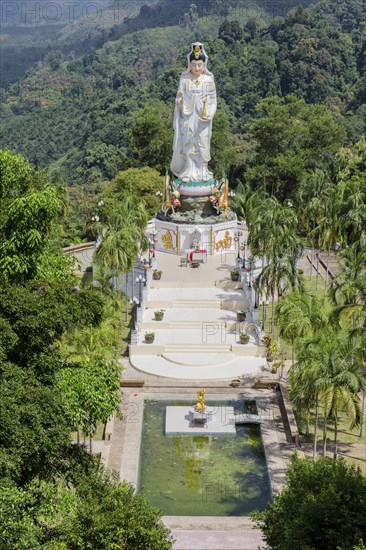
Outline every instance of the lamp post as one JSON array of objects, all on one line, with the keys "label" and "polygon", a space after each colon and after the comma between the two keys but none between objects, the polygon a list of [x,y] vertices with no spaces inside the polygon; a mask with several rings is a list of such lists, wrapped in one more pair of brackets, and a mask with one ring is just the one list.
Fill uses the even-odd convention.
[{"label": "lamp post", "polygon": [[286,353],[285,351],[281,351],[280,353],[281,359],[281,370],[280,379],[284,378],[283,377],[284,363],[286,359]]},{"label": "lamp post", "polygon": [[134,298],[130,300],[131,307],[132,321],[133,331],[136,331],[138,327],[137,326],[137,307],[139,303],[138,299],[136,297],[132,297]]},{"label": "lamp post", "polygon": [[244,240],[243,243],[243,259],[242,266],[245,270],[246,264],[246,240]]},{"label": "lamp post", "polygon": [[248,288],[251,288],[252,286],[252,262],[253,261],[249,260],[249,273]]},{"label": "lamp post", "polygon": [[240,254],[240,238],[243,234],[243,232],[239,230],[236,230],[234,234],[235,239],[234,239],[237,244],[238,244],[237,259],[237,263],[240,263],[241,259]]},{"label": "lamp post", "polygon": [[262,303],[262,323],[261,328],[264,333],[265,330],[265,325],[267,308],[269,304],[269,301],[267,300],[263,300]]},{"label": "lamp post", "polygon": [[[157,231],[155,228],[150,231],[149,248],[149,260],[150,266],[152,263],[152,259],[155,259],[155,244],[157,241]],[[151,245],[151,258],[150,255],[150,243]]]},{"label": "lamp post", "polygon": [[152,241],[149,237],[148,244],[148,261],[150,268],[152,264]]},{"label": "lamp post", "polygon": [[138,283],[139,287],[139,307],[141,307],[142,299],[142,285],[144,278],[140,274],[136,279],[136,283]]}]

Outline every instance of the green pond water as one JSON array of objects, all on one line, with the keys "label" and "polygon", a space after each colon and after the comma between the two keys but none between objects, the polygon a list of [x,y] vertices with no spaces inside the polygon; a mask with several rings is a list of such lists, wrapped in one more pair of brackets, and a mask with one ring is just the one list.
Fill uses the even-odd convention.
[{"label": "green pond water", "polygon": [[[259,425],[236,426],[236,434],[192,435],[165,435],[165,410],[168,405],[187,405],[188,401],[145,401],[140,463],[139,487],[143,490],[151,505],[158,507],[164,515],[209,516],[245,516],[255,509],[263,510],[270,499],[270,485],[261,434]],[[206,404],[209,408],[215,406],[233,406],[239,412],[255,412],[255,401],[210,401]]]}]

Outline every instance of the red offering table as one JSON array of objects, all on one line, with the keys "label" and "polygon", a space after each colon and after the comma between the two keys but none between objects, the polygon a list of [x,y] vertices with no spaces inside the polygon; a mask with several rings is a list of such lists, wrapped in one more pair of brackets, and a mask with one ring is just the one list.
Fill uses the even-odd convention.
[{"label": "red offering table", "polygon": [[200,261],[205,263],[207,260],[207,250],[205,249],[200,249],[198,250],[191,250],[189,253],[189,260],[190,262],[195,261]]}]

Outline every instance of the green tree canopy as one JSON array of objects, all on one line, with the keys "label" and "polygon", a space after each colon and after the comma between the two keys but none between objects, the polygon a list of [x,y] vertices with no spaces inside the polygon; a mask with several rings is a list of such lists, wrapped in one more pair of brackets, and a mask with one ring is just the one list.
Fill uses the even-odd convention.
[{"label": "green tree canopy", "polygon": [[173,132],[173,107],[162,103],[159,105],[148,105],[132,114],[130,126],[126,134],[130,153],[140,166],[149,166],[156,169],[163,175],[170,164],[172,154]]},{"label": "green tree canopy", "polygon": [[158,191],[162,192],[164,180],[158,171],[153,168],[146,167],[142,168],[132,168],[119,172],[115,178],[108,186],[105,191],[105,198],[115,202],[123,203],[129,194],[136,196],[136,203],[142,198],[144,202],[146,210],[152,218],[161,207],[161,200],[155,195]]},{"label": "green tree canopy", "polygon": [[135,491],[133,486],[124,482],[119,483],[116,478],[101,470],[90,457],[88,467],[81,467],[74,458],[70,460],[70,470],[67,477],[61,476],[54,481],[42,481],[36,480],[24,487],[17,486],[9,480],[0,480],[0,547],[18,550],[78,550],[82,548],[90,548],[104,550],[171,550],[173,540],[160,518],[159,511],[149,506],[143,494]]},{"label": "green tree canopy", "polygon": [[325,106],[308,104],[294,96],[287,96],[286,98],[272,97],[259,102],[257,109],[260,117],[250,125],[249,130],[254,142],[254,154],[251,159],[246,178],[256,187],[262,185],[271,193],[282,199],[287,198],[296,198],[300,182],[306,173],[326,163],[328,155],[333,155],[344,141],[344,130]]},{"label": "green tree canopy", "polygon": [[22,485],[30,481],[36,476],[47,478],[53,475],[61,465],[63,455],[70,442],[70,428],[65,418],[62,402],[59,396],[50,385],[44,385],[38,381],[33,372],[27,371],[16,365],[7,363],[2,365],[0,372],[0,401],[1,405],[0,424],[0,478],[10,478]]},{"label": "green tree canopy", "polygon": [[84,364],[75,364],[62,370],[59,377],[58,384],[64,400],[66,413],[70,423],[74,429],[81,429],[88,435],[94,435],[98,421],[104,423],[117,411],[118,414],[121,397],[120,390],[120,379],[121,369],[116,361],[107,362],[100,358],[89,361]]},{"label": "green tree canopy", "polygon": [[57,342],[65,333],[78,325],[95,325],[99,323],[103,314],[103,298],[96,292],[65,284],[64,282],[31,281],[24,285],[15,285],[5,284],[0,287],[0,315],[3,325],[8,327],[8,336],[6,342],[7,356],[8,360],[26,367],[31,365],[33,369],[40,369],[38,376],[46,375],[43,356],[53,356],[57,350]]},{"label": "green tree canopy", "polygon": [[[1,202],[0,223],[0,278],[6,281],[10,279],[23,280],[35,276],[40,257],[47,245],[51,231],[61,211],[62,204],[58,197],[56,188],[50,186],[43,174],[35,170],[21,155],[17,155],[8,150],[0,150],[0,198]],[[70,273],[70,269],[66,268],[66,272]]]},{"label": "green tree canopy", "polygon": [[364,520],[366,512],[366,479],[358,468],[348,465],[341,459],[336,461],[326,458],[321,458],[315,463],[309,459],[301,459],[294,457],[286,473],[287,486],[274,500],[264,512],[255,514],[258,526],[262,529],[265,540],[273,550],[288,550],[293,548],[325,550],[334,550],[339,547],[343,550],[352,550],[354,546],[366,537],[366,525]]}]

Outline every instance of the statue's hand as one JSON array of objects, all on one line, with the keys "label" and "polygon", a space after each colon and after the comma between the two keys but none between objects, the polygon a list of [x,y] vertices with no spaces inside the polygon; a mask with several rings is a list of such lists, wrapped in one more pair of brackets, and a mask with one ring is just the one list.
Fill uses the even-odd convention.
[{"label": "statue's hand", "polygon": [[211,117],[207,116],[202,116],[201,115],[200,120],[204,122],[209,122],[211,119]]},{"label": "statue's hand", "polygon": [[183,94],[180,90],[180,92],[178,92],[177,97],[177,105],[180,110],[182,110],[183,104]]}]

